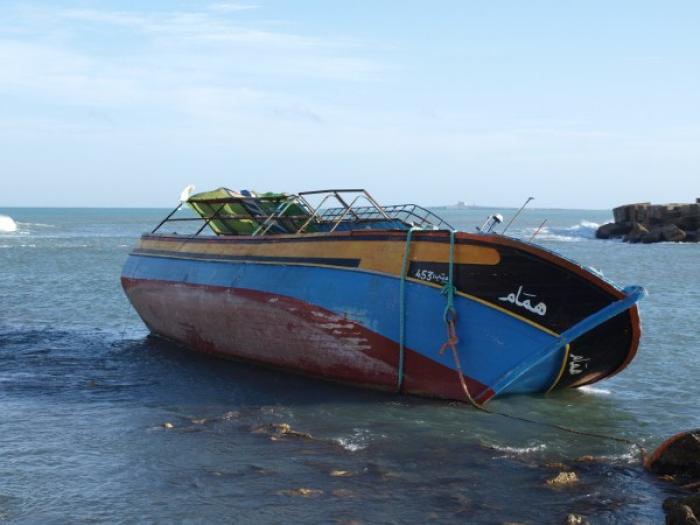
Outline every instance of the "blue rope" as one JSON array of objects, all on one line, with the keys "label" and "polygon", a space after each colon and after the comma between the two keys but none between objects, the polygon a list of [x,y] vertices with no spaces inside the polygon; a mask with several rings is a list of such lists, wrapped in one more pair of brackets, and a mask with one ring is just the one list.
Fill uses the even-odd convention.
[{"label": "blue rope", "polygon": [[454,294],[456,289],[454,285],[454,267],[455,245],[455,236],[456,232],[454,230],[450,230],[450,248],[449,255],[448,282],[443,287],[441,291],[442,294],[447,296],[447,303],[443,314],[443,318],[446,323],[453,322],[456,318],[456,311],[454,307]]},{"label": "blue rope", "polygon": [[409,229],[407,233],[401,271],[399,296],[400,306],[399,304],[400,315],[399,358],[397,378],[397,392],[401,392],[404,376],[405,333],[405,291],[406,279],[408,268],[410,248],[414,229]]}]

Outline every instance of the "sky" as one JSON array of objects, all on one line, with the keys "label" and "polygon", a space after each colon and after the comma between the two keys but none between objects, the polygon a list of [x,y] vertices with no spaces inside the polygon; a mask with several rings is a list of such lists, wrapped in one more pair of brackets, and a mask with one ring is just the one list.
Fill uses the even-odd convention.
[{"label": "sky", "polygon": [[693,202],[700,194],[700,1],[553,0],[369,1],[259,0],[242,1],[0,1],[0,206],[174,206],[183,187],[193,183],[199,192],[218,187],[293,192],[315,189],[364,187],[386,204],[409,202],[430,205],[455,203],[518,206],[530,195],[536,207],[604,209],[631,202]]}]

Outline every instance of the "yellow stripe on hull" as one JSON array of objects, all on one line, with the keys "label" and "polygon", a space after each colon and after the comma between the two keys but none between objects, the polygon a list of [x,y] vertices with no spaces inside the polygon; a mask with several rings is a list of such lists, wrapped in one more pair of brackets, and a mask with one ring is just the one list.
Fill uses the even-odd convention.
[{"label": "yellow stripe on hull", "polygon": [[[140,249],[172,252],[182,255],[205,255],[219,257],[225,256],[246,257],[283,257],[345,259],[359,259],[359,268],[394,275],[400,275],[405,241],[383,240],[359,240],[321,241],[313,239],[296,242],[265,242],[255,243],[215,242],[209,243],[181,241],[166,239],[145,239],[141,241]],[[455,250],[455,264],[494,265],[500,263],[500,253],[494,248],[471,245],[456,245]],[[414,240],[410,248],[410,261],[415,261],[447,264],[449,260],[449,244]]]}]

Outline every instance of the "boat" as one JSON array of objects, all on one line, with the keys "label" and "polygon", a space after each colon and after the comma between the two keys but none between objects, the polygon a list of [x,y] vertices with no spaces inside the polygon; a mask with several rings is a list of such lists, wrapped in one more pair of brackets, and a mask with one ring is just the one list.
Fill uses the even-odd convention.
[{"label": "boat", "polygon": [[601,274],[531,242],[494,232],[500,217],[495,216],[473,232],[458,231],[434,212],[415,204],[381,205],[364,189],[337,189],[294,193],[259,193],[222,188],[193,195],[187,190],[178,206],[149,233],[143,234],[124,265],[121,281],[127,297],[151,333],[199,352],[251,362],[331,381],[406,394],[483,404],[496,396],[547,392],[592,384],[622,371],[635,356],[640,340],[640,324],[637,303],[647,292],[640,286],[621,288],[603,278]]}]

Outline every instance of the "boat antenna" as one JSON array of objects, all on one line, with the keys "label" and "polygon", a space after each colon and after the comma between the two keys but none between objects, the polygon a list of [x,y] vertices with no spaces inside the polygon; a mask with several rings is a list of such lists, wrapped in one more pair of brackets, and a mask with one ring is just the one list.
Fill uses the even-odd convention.
[{"label": "boat antenna", "polygon": [[539,233],[546,223],[548,219],[546,217],[543,221],[530,238],[528,242],[532,242],[534,239]]},{"label": "boat antenna", "polygon": [[529,203],[530,201],[534,200],[534,197],[528,197],[528,198],[518,211],[516,212],[504,229],[501,234],[505,234],[506,232],[515,220]]}]

